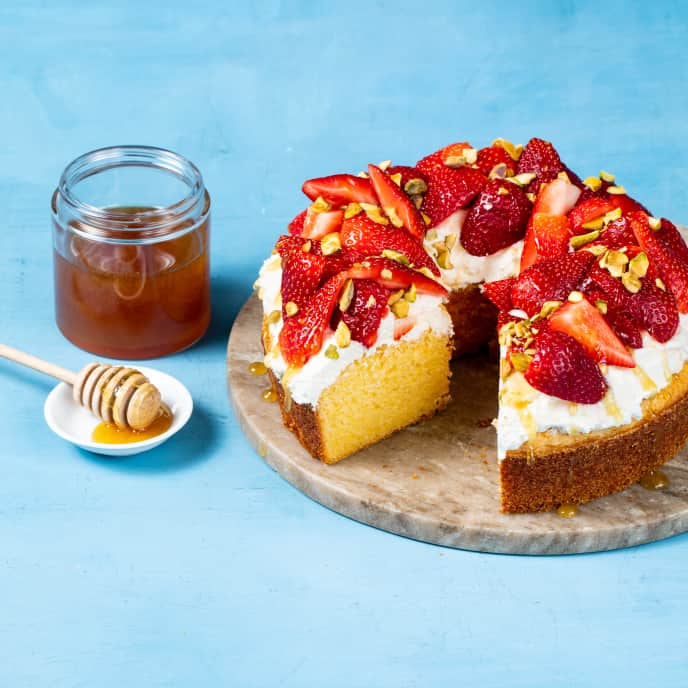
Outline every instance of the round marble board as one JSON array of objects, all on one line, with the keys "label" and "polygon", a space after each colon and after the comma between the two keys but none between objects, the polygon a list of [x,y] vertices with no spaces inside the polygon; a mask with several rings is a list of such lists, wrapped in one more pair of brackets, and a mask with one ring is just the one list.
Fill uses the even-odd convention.
[{"label": "round marble board", "polygon": [[336,512],[386,531],[435,544],[485,552],[532,554],[554,554],[588,552],[626,547],[661,539],[688,530],[688,452],[685,447],[664,469],[670,480],[668,488],[653,492],[636,485],[624,491],[581,506],[576,516],[567,520],[554,513],[508,515],[500,513],[495,429],[489,424],[497,412],[497,366],[480,357],[470,357],[454,364],[451,405],[432,419],[407,428],[389,438],[334,465],[326,465],[312,458],[282,423],[278,404],[264,401],[260,395],[269,385],[267,377],[249,373],[249,363],[262,360],[260,333],[262,314],[258,298],[252,295],[238,315],[228,341],[228,385],[235,413],[248,439],[268,464],[300,491]]}]

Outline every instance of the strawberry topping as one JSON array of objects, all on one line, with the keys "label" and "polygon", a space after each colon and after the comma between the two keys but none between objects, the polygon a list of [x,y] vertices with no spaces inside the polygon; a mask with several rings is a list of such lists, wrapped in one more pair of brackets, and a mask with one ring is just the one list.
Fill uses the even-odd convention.
[{"label": "strawberry topping", "polygon": [[373,221],[362,212],[355,216],[344,220],[341,232],[341,245],[362,258],[381,255],[383,250],[390,250],[403,254],[414,267],[426,267],[436,275],[440,274],[438,267],[432,258],[427,254],[422,244],[417,241],[405,230],[396,228],[390,225],[382,225]]},{"label": "strawberry topping", "polygon": [[515,174],[517,164],[506,151],[504,148],[497,146],[490,146],[479,150],[477,154],[476,166],[485,176],[489,176],[490,172],[498,165],[505,165],[506,175],[509,176]]},{"label": "strawberry topping", "polygon": [[501,311],[507,312],[513,309],[513,305],[511,295],[511,291],[516,280],[514,277],[483,284],[482,290],[486,297]]},{"label": "strawberry topping", "polygon": [[348,309],[340,315],[350,330],[352,339],[361,343],[367,347],[373,346],[376,342],[381,319],[388,309],[387,304],[391,291],[374,281],[368,280],[354,280],[354,296]]},{"label": "strawberry topping", "polygon": [[479,171],[469,167],[453,168],[442,166],[442,167],[425,170],[429,178],[429,189],[425,195],[421,209],[430,219],[430,227],[435,226],[458,210],[465,207],[477,196],[487,183],[487,178]]},{"label": "strawberry topping", "polygon": [[282,275],[281,288],[283,317],[287,316],[286,305],[292,303],[299,307],[304,306],[317,289],[322,279],[326,260],[323,256],[301,250],[292,250],[282,260]]},{"label": "strawberry topping", "polygon": [[446,168],[446,161],[453,156],[460,156],[464,155],[464,150],[473,148],[469,142],[460,142],[451,144],[425,157],[416,163],[416,168],[429,175],[435,170],[441,170]]},{"label": "strawberry topping", "polygon": [[688,264],[673,255],[655,234],[649,224],[647,214],[639,212],[629,214],[629,220],[638,242],[649,258],[654,264],[664,282],[676,299],[679,311],[683,313],[688,313]]},{"label": "strawberry topping", "polygon": [[319,239],[328,234],[339,230],[341,226],[343,218],[343,211],[337,210],[318,212],[309,207],[307,212],[301,236],[312,239]]},{"label": "strawberry topping", "polygon": [[583,225],[603,216],[608,212],[613,211],[616,206],[610,199],[599,196],[594,196],[577,204],[570,212],[568,216],[571,227],[574,234],[584,234],[592,229],[582,227]]},{"label": "strawberry topping", "polygon": [[599,402],[605,395],[607,384],[598,366],[581,344],[568,334],[546,327],[536,337],[535,342],[536,352],[525,373],[525,378],[532,387],[548,395],[557,397],[574,403],[591,404]]},{"label": "strawberry topping", "polygon": [[312,179],[305,182],[302,187],[303,193],[313,201],[320,197],[335,206],[341,206],[353,202],[376,204],[377,199],[369,179],[347,174],[338,174]]},{"label": "strawberry topping", "polygon": [[288,230],[289,234],[294,235],[302,235],[304,226],[307,213],[307,210],[304,210],[296,216],[288,225]]},{"label": "strawberry topping", "polygon": [[402,165],[396,165],[390,167],[387,171],[388,175],[392,177],[398,174],[400,175],[400,182],[399,186],[403,189],[408,182],[414,180],[419,179],[428,184],[428,177],[422,171],[415,167]]},{"label": "strawberry topping", "polygon": [[311,298],[304,307],[300,309],[293,315],[286,318],[279,336],[279,344],[282,355],[289,365],[300,367],[304,365],[310,358],[320,350],[342,287],[347,279],[345,273],[340,273],[327,281]]},{"label": "strawberry topping", "polygon": [[532,204],[521,189],[514,184],[503,180],[493,180],[488,183],[478,196],[465,221],[460,236],[461,243],[468,253],[478,256],[490,255],[513,244],[524,236]]},{"label": "strawberry topping", "polygon": [[634,359],[607,323],[600,311],[584,298],[576,303],[568,302],[556,310],[549,318],[549,328],[567,334],[581,344],[592,357],[596,361],[624,367],[635,367]]},{"label": "strawberry topping", "polygon": [[537,191],[542,183],[551,181],[557,177],[558,173],[564,171],[564,166],[557,152],[551,143],[539,138],[532,138],[525,147],[518,163],[517,174],[528,173],[534,173],[537,177],[528,185],[528,191]]},{"label": "strawberry topping", "polygon": [[436,281],[415,270],[404,266],[391,259],[383,258],[370,258],[365,261],[354,265],[346,272],[346,276],[356,279],[369,279],[374,280],[385,287],[391,289],[409,288],[414,283],[419,293],[443,296],[447,294],[446,289]]},{"label": "strawberry topping", "polygon": [[577,253],[573,253],[538,263],[527,269],[516,278],[511,294],[514,307],[523,310],[531,317],[539,312],[545,302],[555,300],[562,301],[566,300],[570,292],[578,288],[595,257],[590,253],[584,251]]}]

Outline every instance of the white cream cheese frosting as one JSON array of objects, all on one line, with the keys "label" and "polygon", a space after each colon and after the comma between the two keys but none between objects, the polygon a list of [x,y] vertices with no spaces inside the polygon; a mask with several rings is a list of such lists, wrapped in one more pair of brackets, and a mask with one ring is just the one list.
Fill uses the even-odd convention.
[{"label": "white cream cheese frosting", "polygon": [[[429,329],[440,335],[450,337],[453,331],[451,320],[447,312],[441,305],[445,299],[438,296],[417,294],[416,300],[410,304],[408,317],[415,319],[415,325],[399,340],[394,340],[394,326],[395,318],[389,310],[380,323],[376,344],[369,348],[353,340],[348,347],[338,349],[339,358],[333,359],[324,355],[329,345],[334,343],[334,333],[330,332],[326,337],[320,351],[309,359],[303,367],[291,373],[288,378],[288,387],[291,397],[295,402],[315,407],[323,391],[330,386],[347,366],[357,360],[372,354],[380,347],[397,345],[401,342],[420,338]],[[265,315],[281,310],[281,257],[275,253],[265,261],[260,271],[256,285]],[[265,363],[280,380],[287,372],[287,364],[277,347],[265,354]],[[281,318],[275,322],[269,324],[271,341],[277,342],[283,323]]]},{"label": "white cream cheese frosting", "polygon": [[424,241],[425,250],[433,257],[437,254],[435,247],[438,243],[444,244],[449,236],[453,241],[449,256],[451,268],[447,269],[440,268],[442,283],[449,289],[460,289],[475,283],[490,282],[518,275],[523,245],[523,239],[488,256],[474,256],[464,249],[460,241],[461,232],[468,210],[463,209],[455,212],[428,232]]},{"label": "white cream cheese frosting", "polygon": [[497,426],[499,460],[503,459],[507,451],[518,449],[535,433],[551,430],[563,433],[585,433],[628,424],[642,417],[642,401],[665,387],[672,381],[673,375],[681,371],[688,357],[688,315],[681,314],[678,331],[667,343],[660,344],[645,332],[643,336],[643,348],[631,350],[636,363],[635,369],[607,365],[604,375],[609,387],[605,397],[597,404],[575,404],[537,391],[527,383],[522,373],[515,372],[500,383],[500,402]]}]

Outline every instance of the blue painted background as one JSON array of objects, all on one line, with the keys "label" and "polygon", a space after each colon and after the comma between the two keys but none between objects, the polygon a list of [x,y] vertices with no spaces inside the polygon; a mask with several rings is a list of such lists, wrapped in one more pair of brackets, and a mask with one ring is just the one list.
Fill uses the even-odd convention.
[{"label": "blue painted background", "polygon": [[346,2],[9,2],[0,3],[0,339],[76,368],[89,358],[62,339],[53,322],[48,200],[63,166],[83,151],[114,143],[144,143],[177,149],[200,165],[213,198],[213,322],[206,340],[189,351],[155,363],[185,381],[197,400],[197,414],[177,441],[140,458],[114,462],[79,452],[50,434],[40,414],[50,381],[0,361],[0,686],[310,686],[331,687],[687,685],[688,536],[625,551],[561,558],[491,556],[437,548],[376,531],[329,512],[296,492],[263,464],[243,438],[226,400],[224,358],[227,332],[279,230],[305,205],[298,189],[303,179],[389,158],[408,162],[455,139],[481,146],[499,135],[523,143],[533,134],[552,139],[569,165],[584,175],[607,169],[655,212],[688,223],[687,6],[681,2]]}]

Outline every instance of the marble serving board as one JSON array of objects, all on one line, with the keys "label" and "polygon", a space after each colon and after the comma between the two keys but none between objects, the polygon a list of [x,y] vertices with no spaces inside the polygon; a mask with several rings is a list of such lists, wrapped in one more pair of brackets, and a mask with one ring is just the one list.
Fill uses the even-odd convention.
[{"label": "marble serving board", "polygon": [[662,491],[650,491],[636,485],[623,492],[581,506],[576,516],[567,520],[554,513],[508,515],[500,513],[495,431],[490,423],[497,413],[497,366],[482,357],[470,357],[454,364],[451,405],[434,418],[403,430],[393,436],[331,467],[312,458],[282,423],[278,404],[264,401],[260,395],[269,385],[267,377],[249,373],[249,363],[262,360],[260,333],[262,315],[259,300],[252,295],[238,315],[228,341],[228,387],[234,410],[244,432],[260,456],[280,475],[307,496],[341,514],[392,533],[440,545],[484,552],[531,554],[555,554],[589,552],[621,548],[661,539],[688,530],[688,452],[685,448],[663,469],[671,483]]}]

